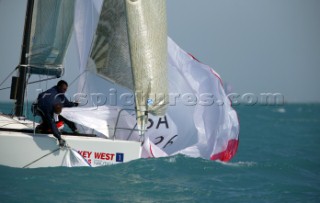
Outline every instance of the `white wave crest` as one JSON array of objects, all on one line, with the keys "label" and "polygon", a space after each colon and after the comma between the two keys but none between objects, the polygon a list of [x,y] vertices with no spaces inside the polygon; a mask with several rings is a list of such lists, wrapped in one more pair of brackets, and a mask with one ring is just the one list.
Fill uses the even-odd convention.
[{"label": "white wave crest", "polygon": [[255,162],[246,161],[232,162],[225,162],[217,161],[220,163],[227,166],[238,167],[251,167],[257,165],[257,163]]}]

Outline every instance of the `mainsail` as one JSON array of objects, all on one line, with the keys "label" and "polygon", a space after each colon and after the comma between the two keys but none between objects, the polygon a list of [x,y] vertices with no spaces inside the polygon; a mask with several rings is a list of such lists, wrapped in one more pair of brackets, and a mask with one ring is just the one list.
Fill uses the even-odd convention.
[{"label": "mainsail", "polygon": [[30,38],[30,43],[27,54],[27,60],[30,71],[31,74],[52,75],[59,77],[63,74],[63,69],[62,64],[73,29],[74,12],[75,0],[67,0],[69,1],[61,0],[35,0],[34,2]]},{"label": "mainsail", "polygon": [[[10,157],[8,162],[6,155],[1,157],[1,164],[3,163],[24,168],[38,166],[62,165],[67,166],[90,166],[80,154],[75,150],[67,146],[63,149],[59,147],[51,151],[50,148],[56,147],[49,135],[37,136],[34,129],[33,134],[28,125],[29,121],[24,118],[21,122],[19,117],[23,115],[25,89],[31,74],[50,75],[57,77],[61,77],[63,73],[63,69],[62,65],[73,29],[73,22],[74,16],[75,0],[28,0],[26,11],[25,25],[23,39],[20,62],[18,67],[19,73],[18,77],[13,77],[10,98],[16,100],[15,116],[19,118],[16,120],[11,117],[9,125],[14,122],[13,128],[1,129],[2,154],[10,153],[11,151],[15,151],[15,158]],[[19,149],[19,142],[28,147],[28,153]],[[30,159],[34,160],[24,165],[24,161]],[[4,147],[15,145],[13,149]],[[6,118],[2,114],[1,119]],[[47,153],[41,157],[42,153]],[[38,155],[40,158],[35,159]],[[1,126],[3,127],[9,124]]]},{"label": "mainsail", "polygon": [[13,77],[12,81],[12,85],[10,98],[17,100],[15,108],[15,116],[22,116],[23,112],[25,88],[26,88],[26,78],[28,73],[29,74],[52,75],[56,77],[61,77],[63,73],[63,69],[62,64],[73,28],[74,10],[75,0],[70,0],[66,1],[60,0],[48,0],[44,1],[40,0],[28,0],[24,33],[23,42],[19,67],[19,77]]}]

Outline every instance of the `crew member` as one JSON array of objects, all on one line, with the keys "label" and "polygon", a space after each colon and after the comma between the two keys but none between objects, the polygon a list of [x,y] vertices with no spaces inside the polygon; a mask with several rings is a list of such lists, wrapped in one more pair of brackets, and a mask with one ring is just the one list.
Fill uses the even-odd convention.
[{"label": "crew member", "polygon": [[54,113],[59,115],[59,120],[63,121],[70,127],[72,131],[77,132],[75,124],[61,116],[60,114],[63,107],[75,107],[79,104],[75,102],[70,102],[64,95],[68,88],[68,84],[65,80],[60,80],[57,85],[51,88],[44,92],[40,93],[37,99],[36,109],[37,114],[41,115],[42,121],[41,126],[38,126],[36,130],[44,132],[50,129],[55,137],[57,138],[61,147],[65,146],[65,140],[61,139],[61,134],[56,125],[54,117]]}]

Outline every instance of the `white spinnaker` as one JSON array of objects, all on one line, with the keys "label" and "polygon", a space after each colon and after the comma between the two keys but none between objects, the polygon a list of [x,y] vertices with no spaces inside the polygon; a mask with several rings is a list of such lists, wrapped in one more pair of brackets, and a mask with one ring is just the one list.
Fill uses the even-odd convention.
[{"label": "white spinnaker", "polygon": [[[194,157],[200,157],[213,160],[218,159],[227,161],[235,154],[238,144],[239,125],[236,113],[231,107],[229,99],[224,92],[221,80],[214,70],[198,61],[179,47],[168,37],[168,75],[170,99],[166,117],[151,117],[146,127],[150,127],[145,137],[152,143],[148,147],[145,141],[145,149],[149,156],[153,156],[157,157],[166,155],[183,154]],[[93,92],[111,93],[104,90],[115,87],[118,91],[116,97],[119,100],[111,105],[117,104],[119,108],[132,108],[132,102],[125,103],[121,102],[121,95],[128,93],[117,85],[104,80],[91,71],[86,81],[85,86],[90,85],[90,89],[87,89],[87,95]],[[129,139],[140,139],[135,130]],[[131,116],[129,128],[133,128],[134,116],[130,113]],[[98,105],[110,105],[110,99],[103,102]],[[95,115],[90,117],[90,114],[86,114],[94,124]],[[123,139],[127,139],[129,134],[123,131]],[[103,120],[110,120],[110,117]],[[156,147],[158,150],[151,150]],[[76,35],[80,34],[76,30]],[[197,98],[195,103],[193,98]],[[65,110],[63,114],[68,114]],[[92,32],[89,28],[88,33]]]},{"label": "white spinnaker", "polygon": [[66,151],[65,152],[65,154],[64,159],[62,165],[62,166],[69,167],[79,167],[90,166],[90,164],[74,149],[68,147],[60,150]]},{"label": "white spinnaker", "polygon": [[74,25],[76,42],[77,47],[79,60],[80,64],[79,68],[80,76],[78,84],[78,92],[83,92],[86,85],[86,81],[87,71],[86,71],[90,49],[91,49],[92,42],[99,18],[99,15],[101,11],[103,0],[93,0],[95,1],[87,0],[77,0],[75,6],[75,20]]},{"label": "white spinnaker", "polygon": [[[226,161],[230,160],[234,155],[237,149],[239,129],[238,119],[236,113],[232,108],[230,102],[223,89],[220,77],[214,70],[207,66],[200,63],[180,48],[168,37],[169,73],[169,90],[171,96],[169,102],[167,115],[160,117],[149,115],[148,130],[146,133],[146,141],[144,144],[144,157],[155,157],[178,154],[182,154],[193,157],[201,157],[207,159],[218,159]],[[105,115],[98,119],[97,115],[93,112],[86,113],[82,108],[80,111],[86,118],[82,122],[88,127],[93,126],[101,121],[109,121],[109,128],[115,128],[116,118],[115,114],[110,114],[106,113],[111,108],[117,108],[100,106],[98,115]],[[119,120],[124,121],[117,127],[131,129],[135,127],[135,114],[124,112],[125,117]],[[117,138],[122,139],[139,140],[138,131],[122,130],[118,131]],[[69,119],[67,111],[77,111],[77,107],[72,109],[65,109],[63,113]]]},{"label": "white spinnaker", "polygon": [[[101,137],[112,138],[116,139],[127,140],[131,132],[134,128],[136,123],[134,111],[125,111],[118,107],[114,107],[102,105],[103,106],[91,107],[67,108],[63,109],[62,115],[68,119],[73,121],[79,125],[79,130],[86,133],[93,133]],[[139,136],[133,133],[130,139],[139,141]],[[117,131],[114,130],[117,125]]]},{"label": "white spinnaker", "polygon": [[[176,140],[177,146],[184,146],[175,150],[168,150],[169,154],[178,152],[183,154],[195,157],[202,157],[208,159],[213,159],[230,160],[235,153],[238,145],[239,125],[237,114],[231,106],[231,102],[225,93],[220,76],[210,67],[201,63],[192,56],[184,51],[169,38],[168,40],[169,72],[169,83],[170,91],[175,97],[175,101],[170,101],[168,113],[175,123],[178,128],[178,134],[183,136],[177,136]],[[222,156],[217,156],[219,154]]]}]

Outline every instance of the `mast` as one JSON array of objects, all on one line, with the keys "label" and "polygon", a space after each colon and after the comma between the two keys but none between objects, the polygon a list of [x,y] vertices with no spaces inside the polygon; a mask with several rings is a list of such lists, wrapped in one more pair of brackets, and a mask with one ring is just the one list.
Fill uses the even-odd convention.
[{"label": "mast", "polygon": [[30,37],[32,21],[33,9],[34,4],[34,0],[28,0],[26,12],[25,22],[24,33],[21,55],[19,67],[19,74],[17,88],[17,100],[15,106],[15,115],[19,117],[23,115],[24,99],[26,84],[27,69],[28,61],[27,56],[30,43]]}]

